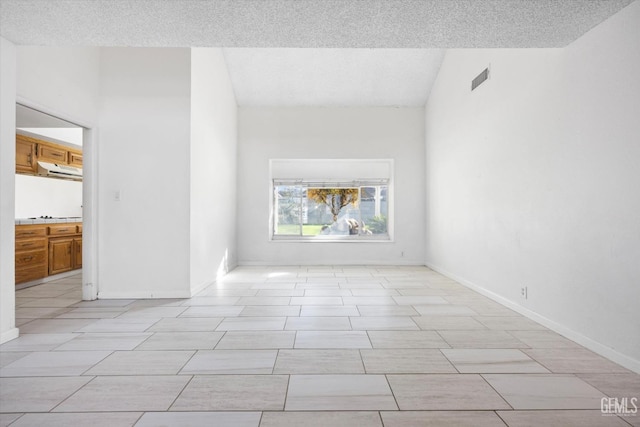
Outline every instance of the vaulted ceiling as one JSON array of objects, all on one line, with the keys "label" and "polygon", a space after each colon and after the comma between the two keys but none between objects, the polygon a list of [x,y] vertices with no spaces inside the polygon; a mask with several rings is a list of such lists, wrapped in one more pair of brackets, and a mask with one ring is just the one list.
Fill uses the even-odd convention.
[{"label": "vaulted ceiling", "polygon": [[629,4],[632,0],[277,0],[137,0],[0,0],[0,34],[14,43],[24,45],[62,46],[216,47],[223,47],[239,105],[388,105],[409,106],[424,105],[439,68],[446,48],[533,48],[564,47],[607,18]]}]

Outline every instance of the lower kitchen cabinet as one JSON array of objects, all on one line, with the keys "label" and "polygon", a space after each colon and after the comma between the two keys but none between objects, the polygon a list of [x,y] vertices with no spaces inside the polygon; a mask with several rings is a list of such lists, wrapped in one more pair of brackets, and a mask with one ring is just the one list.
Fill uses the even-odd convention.
[{"label": "lower kitchen cabinet", "polygon": [[44,278],[48,276],[82,268],[82,223],[64,223],[60,224],[16,225],[15,256],[15,271],[16,285]]},{"label": "lower kitchen cabinet", "polygon": [[56,274],[72,270],[73,268],[74,254],[72,253],[73,249],[73,238],[66,238],[62,239],[49,239],[49,275]]}]

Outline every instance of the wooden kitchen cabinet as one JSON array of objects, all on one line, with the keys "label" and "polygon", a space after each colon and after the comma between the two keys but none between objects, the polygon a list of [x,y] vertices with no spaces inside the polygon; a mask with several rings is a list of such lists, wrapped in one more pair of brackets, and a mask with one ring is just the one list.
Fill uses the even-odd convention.
[{"label": "wooden kitchen cabinet", "polygon": [[35,174],[37,170],[37,161],[36,152],[37,144],[35,139],[30,138],[20,135],[16,135],[16,173],[20,173]]},{"label": "wooden kitchen cabinet", "polygon": [[74,238],[73,247],[73,251],[74,255],[73,264],[74,269],[77,269],[82,267],[82,239],[81,237],[79,238]]},{"label": "wooden kitchen cabinet", "polygon": [[61,146],[49,145],[48,143],[47,145],[40,143],[38,146],[38,160],[39,160],[51,163],[62,164],[68,164],[68,151]]},{"label": "wooden kitchen cabinet", "polygon": [[72,270],[73,268],[73,256],[72,252],[73,248],[73,238],[62,238],[60,239],[51,239],[49,242],[49,275],[56,274]]},{"label": "wooden kitchen cabinet", "polygon": [[82,168],[83,164],[83,157],[82,153],[75,152],[73,151],[69,151],[69,165],[80,168]]},{"label": "wooden kitchen cabinet", "polygon": [[44,278],[48,276],[82,268],[82,223],[53,223],[51,224],[23,225],[16,225],[15,258],[16,284],[19,284]]},{"label": "wooden kitchen cabinet", "polygon": [[47,245],[46,228],[44,225],[27,225],[25,226],[16,226],[15,241],[15,273],[16,283],[21,283],[46,277],[48,273]]}]

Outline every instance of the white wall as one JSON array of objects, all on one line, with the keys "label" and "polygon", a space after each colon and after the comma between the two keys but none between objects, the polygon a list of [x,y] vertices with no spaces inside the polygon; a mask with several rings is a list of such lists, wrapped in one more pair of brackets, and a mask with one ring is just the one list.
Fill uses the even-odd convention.
[{"label": "white wall", "polygon": [[24,175],[15,175],[15,218],[26,218],[43,216],[64,217],[82,217],[82,196],[83,190],[81,182]]},{"label": "white wall", "polygon": [[192,293],[197,292],[201,287],[214,281],[234,267],[236,262],[236,216],[237,130],[237,107],[224,56],[221,49],[207,48],[193,48],[191,52],[191,97],[190,208],[190,280]]},{"label": "white wall", "polygon": [[83,144],[83,129],[79,127],[67,128],[40,128],[20,127],[17,129],[28,132],[27,136],[34,136],[28,134],[35,134],[35,136],[40,135],[53,142],[63,142],[67,145],[77,146],[81,148]]},{"label": "white wall", "polygon": [[14,216],[15,139],[16,67],[16,50],[14,45],[0,36],[0,344],[17,337],[19,331],[15,327],[15,287]]},{"label": "white wall", "polygon": [[[640,371],[640,309],[640,238],[639,143],[640,127],[640,2],[635,2],[564,49],[550,50],[454,50],[448,52],[426,108],[427,210],[426,243],[427,264],[491,295],[627,366]],[[492,78],[470,93],[470,80],[490,64]],[[528,300],[520,297],[520,287],[528,286]]]},{"label": "white wall", "polygon": [[[101,52],[100,71],[99,145],[98,156],[99,184],[99,239],[98,244],[100,283],[99,298],[189,297],[189,210],[190,174],[189,170],[190,142],[190,50],[178,48],[102,48]],[[120,200],[116,200],[116,192],[120,193]]]},{"label": "white wall", "polygon": [[[240,264],[370,264],[374,263],[395,264],[424,264],[424,240],[424,221],[424,110],[420,108],[241,108],[239,110],[238,190],[238,243]],[[371,158],[394,159],[395,179],[395,242],[353,242],[330,243],[269,241],[269,159],[282,159],[286,158],[301,159],[344,159]]]},{"label": "white wall", "polygon": [[89,47],[54,47],[20,46],[17,50],[18,65],[17,84],[19,97],[26,99],[64,115],[69,118],[77,118],[85,122],[94,123],[97,112],[97,92],[99,72],[99,48]]}]

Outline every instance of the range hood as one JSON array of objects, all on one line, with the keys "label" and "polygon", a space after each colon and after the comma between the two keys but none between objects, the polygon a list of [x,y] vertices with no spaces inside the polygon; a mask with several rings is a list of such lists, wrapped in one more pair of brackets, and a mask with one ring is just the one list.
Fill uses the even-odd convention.
[{"label": "range hood", "polygon": [[82,181],[82,169],[70,166],[38,161],[38,175],[43,176],[69,180]]}]

